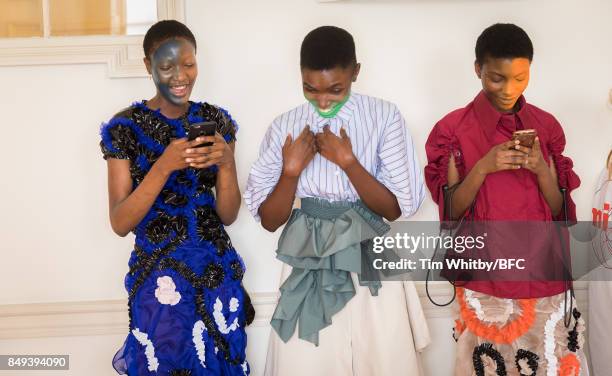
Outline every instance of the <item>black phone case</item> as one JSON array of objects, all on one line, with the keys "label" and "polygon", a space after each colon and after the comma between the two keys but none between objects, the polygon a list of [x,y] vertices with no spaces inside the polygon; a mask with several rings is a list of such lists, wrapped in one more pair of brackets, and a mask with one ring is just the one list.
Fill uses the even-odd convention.
[{"label": "black phone case", "polygon": [[[217,125],[215,122],[209,121],[205,121],[207,122],[202,122],[191,124],[188,134],[188,140],[192,141],[198,137],[203,136],[214,136],[216,131]],[[206,142],[197,146],[199,147],[206,146],[210,146],[214,143]]]}]

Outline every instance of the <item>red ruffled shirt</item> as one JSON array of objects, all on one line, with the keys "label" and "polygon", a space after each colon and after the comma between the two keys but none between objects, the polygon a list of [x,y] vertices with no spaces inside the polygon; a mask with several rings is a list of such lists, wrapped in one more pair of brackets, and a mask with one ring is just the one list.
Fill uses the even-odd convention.
[{"label": "red ruffled shirt", "polygon": [[[444,217],[444,188],[447,184],[448,161],[452,152],[462,180],[471,169],[493,146],[510,140],[514,130],[535,129],[539,138],[543,157],[548,162],[551,155],[557,171],[559,188],[566,188],[567,219],[572,222],[576,220],[576,207],[569,193],[580,185],[580,179],[573,170],[573,164],[571,159],[562,155],[566,141],[561,125],[552,115],[526,102],[523,96],[519,99],[520,110],[511,114],[501,113],[495,109],[486,97],[485,93],[481,91],[474,100],[464,108],[453,111],[438,122],[431,132],[426,143],[426,150],[428,163],[425,169],[426,184],[439,207],[440,220],[450,220]],[[469,216],[478,221],[489,221],[493,220],[508,221],[565,221],[565,212],[554,217],[539,187],[536,175],[526,169],[501,171],[488,175],[479,190]],[[473,281],[467,283],[464,287],[503,298],[529,298],[550,296],[566,291],[567,284],[563,281],[543,282]]]}]

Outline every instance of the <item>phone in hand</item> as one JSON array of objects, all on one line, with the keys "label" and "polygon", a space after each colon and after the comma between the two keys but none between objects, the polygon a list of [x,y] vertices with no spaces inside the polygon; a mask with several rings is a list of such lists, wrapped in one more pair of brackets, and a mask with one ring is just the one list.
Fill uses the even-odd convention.
[{"label": "phone in hand", "polygon": [[[213,121],[208,121],[204,122],[200,122],[192,124],[190,126],[188,134],[188,141],[192,141],[198,137],[203,136],[214,136],[216,132],[217,127],[217,123]],[[197,146],[199,147],[206,146],[210,146],[214,144],[211,142],[205,142]]]},{"label": "phone in hand", "polygon": [[512,140],[519,140],[519,145],[525,147],[532,148],[534,144],[537,133],[535,129],[527,129],[525,130],[521,130],[513,132]]}]

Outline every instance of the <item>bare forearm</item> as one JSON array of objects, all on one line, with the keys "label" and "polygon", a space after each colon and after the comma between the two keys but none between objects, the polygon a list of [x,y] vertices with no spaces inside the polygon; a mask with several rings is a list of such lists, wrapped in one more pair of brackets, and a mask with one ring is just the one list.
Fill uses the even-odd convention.
[{"label": "bare forearm", "polygon": [[127,235],[130,231],[136,227],[148,212],[164,186],[171,172],[164,171],[156,164],[154,164],[139,186],[123,200],[110,209],[110,214],[111,226],[116,233],[121,236]]},{"label": "bare forearm", "polygon": [[[482,171],[482,170],[477,163],[470,171],[466,177],[455,189],[452,195],[452,199],[450,205],[450,219],[453,220],[460,218],[470,206],[476,196],[486,177],[486,173]],[[455,181],[449,181],[449,185],[452,185],[456,183]]]},{"label": "bare forearm", "polygon": [[274,189],[260,207],[258,213],[261,219],[262,226],[268,231],[273,232],[285,223],[291,214],[299,177],[289,176],[283,173],[280,177]]},{"label": "bare forearm", "polygon": [[402,214],[397,199],[394,194],[375,178],[356,160],[344,170],[357,192],[360,198],[368,208],[391,222],[396,219]]},{"label": "bare forearm", "polygon": [[548,168],[542,174],[538,175],[538,180],[539,188],[543,194],[546,201],[550,208],[553,215],[554,216],[558,215],[561,211],[563,203],[563,197],[561,192],[558,186],[558,183]]},{"label": "bare forearm", "polygon": [[224,225],[229,225],[234,222],[238,214],[241,202],[241,197],[237,179],[237,175],[235,163],[233,162],[221,167],[220,167],[217,175],[217,179],[215,187],[216,195],[216,211]]}]

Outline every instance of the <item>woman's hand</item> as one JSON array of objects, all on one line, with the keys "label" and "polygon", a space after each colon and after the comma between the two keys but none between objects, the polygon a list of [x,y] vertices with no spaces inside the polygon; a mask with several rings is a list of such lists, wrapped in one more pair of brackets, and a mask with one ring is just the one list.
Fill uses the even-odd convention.
[{"label": "woman's hand", "polygon": [[201,169],[216,165],[220,168],[231,166],[234,162],[234,152],[226,142],[222,135],[217,132],[214,136],[209,136],[199,137],[198,140],[202,140],[196,144],[200,144],[206,142],[212,142],[214,145],[192,148],[186,150],[186,161],[190,167]]},{"label": "woman's hand", "polygon": [[517,140],[511,140],[492,147],[488,153],[481,159],[477,163],[475,167],[480,174],[485,175],[499,171],[520,169],[524,164],[527,159],[525,152],[517,150],[516,147],[520,142]]},{"label": "woman's hand", "polygon": [[325,158],[334,163],[344,170],[345,170],[357,160],[352,150],[352,144],[344,128],[339,129],[341,137],[336,136],[333,132],[331,132],[328,125],[326,125],[321,133],[316,134],[316,145],[320,154]]},{"label": "woman's hand", "polygon": [[527,169],[531,171],[538,176],[541,176],[552,172],[552,170],[546,162],[543,157],[541,150],[541,146],[538,137],[536,137],[534,143],[533,148],[530,148],[519,145],[515,145],[515,149],[522,152],[527,156],[522,166]]},{"label": "woman's hand", "polygon": [[261,218],[261,222],[263,227],[270,232],[274,232],[287,221],[291,213],[295,197],[296,190],[300,175],[312,160],[317,151],[316,148],[314,135],[307,124],[298,137],[294,141],[291,134],[288,134],[282,147],[283,166],[281,175],[272,191],[259,207],[258,212]]},{"label": "woman's hand", "polygon": [[109,211],[112,229],[120,236],[125,236],[137,226],[149,211],[165,185],[169,177],[173,172],[188,167],[187,157],[191,155],[187,150],[203,142],[199,139],[189,141],[185,138],[171,140],[161,155],[149,170],[140,184],[134,190],[130,170],[130,161],[109,159],[108,163]]},{"label": "woman's hand", "polygon": [[310,127],[307,124],[306,126],[297,138],[293,142],[291,134],[287,135],[285,142],[282,149],[283,161],[283,175],[290,177],[299,177],[302,171],[303,171],[313,158],[317,151],[314,134],[310,131]]},{"label": "woman's hand", "polygon": [[177,170],[183,169],[189,166],[189,163],[185,160],[192,155],[186,151],[193,148],[204,141],[200,138],[198,138],[192,141],[188,141],[187,138],[173,139],[165,149],[163,153],[155,163],[155,164],[166,176]]},{"label": "woman's hand", "polygon": [[545,160],[541,151],[541,145],[538,137],[535,138],[533,148],[528,148],[516,144],[515,149],[520,151],[525,154],[526,158],[523,163],[523,167],[534,173],[537,178],[539,188],[551,210],[552,215],[556,216],[560,214],[563,206],[563,197],[558,184],[558,176],[553,158],[549,155],[549,165]]}]

